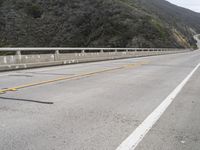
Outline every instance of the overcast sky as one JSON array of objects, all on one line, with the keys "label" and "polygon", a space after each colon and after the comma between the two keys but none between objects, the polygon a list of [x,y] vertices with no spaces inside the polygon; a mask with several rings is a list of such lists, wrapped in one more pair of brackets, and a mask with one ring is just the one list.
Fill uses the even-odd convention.
[{"label": "overcast sky", "polygon": [[188,8],[194,11],[199,12],[200,12],[200,0],[167,0],[170,2],[183,7]]}]

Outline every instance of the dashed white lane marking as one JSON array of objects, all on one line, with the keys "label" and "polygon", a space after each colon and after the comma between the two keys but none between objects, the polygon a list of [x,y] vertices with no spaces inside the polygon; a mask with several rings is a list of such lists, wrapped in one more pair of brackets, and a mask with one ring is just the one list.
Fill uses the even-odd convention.
[{"label": "dashed white lane marking", "polygon": [[147,117],[133,132],[130,136],[126,139],[122,143],[116,150],[134,150],[137,146],[142,140],[149,131],[162,115],[173,101],[175,98],[180,92],[192,76],[199,67],[200,67],[200,62],[185,79],[177,86],[163,102]]}]

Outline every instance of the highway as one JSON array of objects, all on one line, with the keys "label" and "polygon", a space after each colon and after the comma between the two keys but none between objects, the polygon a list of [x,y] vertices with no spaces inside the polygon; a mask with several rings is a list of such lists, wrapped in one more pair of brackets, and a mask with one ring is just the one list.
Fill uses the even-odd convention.
[{"label": "highway", "polygon": [[[199,150],[200,144],[200,75],[200,51],[196,51],[177,54],[116,60],[51,67],[4,72],[0,72],[0,150],[117,150],[135,149],[140,150]],[[158,116],[158,120],[155,120],[151,128],[151,122],[146,121],[150,127],[147,133],[138,132],[139,136],[143,135],[143,138],[135,143],[131,136],[128,142],[132,148],[126,147],[126,140],[143,122],[150,114],[156,110],[159,106],[171,93],[174,97],[169,100],[173,100],[160,115],[154,114]],[[179,90],[176,90],[177,86]]]},{"label": "highway", "polygon": [[199,38],[200,34],[198,34],[194,36],[194,38],[197,42],[197,47],[200,48],[200,39]]}]

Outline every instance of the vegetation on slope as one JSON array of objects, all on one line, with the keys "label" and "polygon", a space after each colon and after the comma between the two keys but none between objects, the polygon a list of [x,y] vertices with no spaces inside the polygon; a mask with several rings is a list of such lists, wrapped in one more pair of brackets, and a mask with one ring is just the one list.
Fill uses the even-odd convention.
[{"label": "vegetation on slope", "polygon": [[[199,31],[199,27],[197,19],[200,17],[198,14],[170,4],[163,0],[83,0],[55,0],[51,1],[37,0],[0,0],[0,46],[23,46],[31,47],[48,46],[84,47],[191,47],[195,45],[195,41],[192,39],[192,35]],[[188,14],[189,22],[186,22]],[[170,9],[168,13],[167,9]]]}]

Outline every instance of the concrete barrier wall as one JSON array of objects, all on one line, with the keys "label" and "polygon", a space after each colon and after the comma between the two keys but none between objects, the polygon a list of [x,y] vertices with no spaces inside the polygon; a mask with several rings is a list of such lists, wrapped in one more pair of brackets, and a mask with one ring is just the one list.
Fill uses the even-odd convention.
[{"label": "concrete barrier wall", "polygon": [[[151,56],[168,54],[181,53],[191,51],[186,49],[179,50],[181,49],[125,49],[127,50],[121,49],[97,49],[97,48],[94,50],[99,50],[99,52],[90,52],[84,53],[86,52],[82,51],[79,53],[75,52],[65,53],[59,53],[59,50],[55,50],[55,54],[39,54],[25,55],[21,54],[21,51],[31,51],[31,49],[26,49],[24,48],[19,51],[19,47],[18,49],[11,48],[13,49],[5,48],[7,49],[0,49],[0,53],[2,51],[16,51],[16,55],[6,56],[0,56],[0,71],[4,71],[20,69],[32,68],[37,67],[41,67],[57,65],[64,65],[69,64],[80,63],[98,61],[109,60],[118,59],[129,58],[138,57]],[[113,52],[106,52],[102,50],[113,50]],[[42,49],[40,48],[41,52],[43,50],[47,50],[50,48]],[[91,49],[89,50],[93,50],[95,49]],[[77,49],[80,50],[80,48]]]}]

